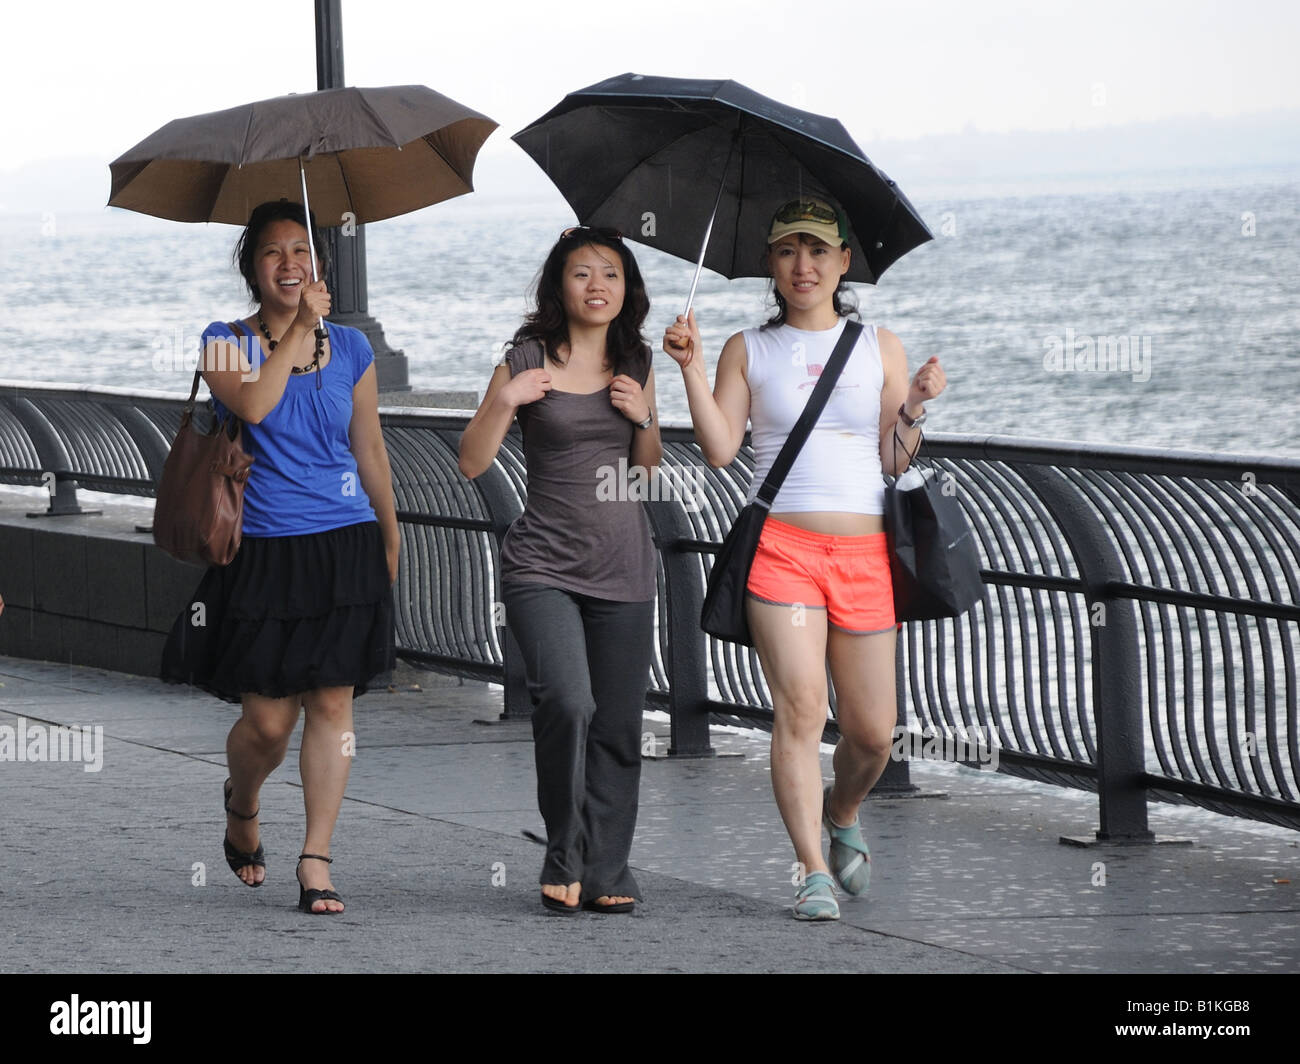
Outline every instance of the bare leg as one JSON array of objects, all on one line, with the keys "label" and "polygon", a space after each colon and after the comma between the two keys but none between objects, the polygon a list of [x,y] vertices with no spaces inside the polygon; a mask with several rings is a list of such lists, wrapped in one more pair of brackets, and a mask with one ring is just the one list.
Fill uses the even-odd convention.
[{"label": "bare leg", "polygon": [[[276,700],[247,692],[242,697],[242,715],[232,728],[227,738],[227,756],[232,789],[229,804],[232,810],[246,815],[260,809],[260,788],[273,770],[283,761],[292,732],[297,723],[299,702],[298,695]],[[227,817],[227,836],[234,847],[245,853],[253,853],[259,844],[260,832],[256,822],[231,815]],[[265,869],[247,864],[236,873],[247,885],[262,882],[265,877]]]},{"label": "bare leg", "polygon": [[775,709],[771,748],[772,781],[778,807],[804,873],[829,872],[821,851],[822,784],[819,743],[827,720],[828,696],[825,671],[827,630],[826,610],[807,608],[796,612],[792,607],[761,603],[751,599],[747,603],[749,623]]},{"label": "bare leg", "polygon": [[828,639],[828,656],[837,699],[837,721],[841,736],[834,755],[835,780],[828,805],[832,821],[841,826],[849,826],[858,815],[858,808],[885,769],[892,748],[893,730],[898,722],[895,682],[896,630],[870,635],[853,635],[831,628]]},{"label": "bare leg", "polygon": [[[355,739],[353,728],[353,688],[335,687],[308,691],[303,697],[306,714],[300,759],[306,817],[306,836],[302,852],[330,857],[331,839],[349,776]],[[333,889],[328,864],[323,861],[307,860],[300,863],[298,874],[301,883],[308,889]],[[321,899],[312,905],[314,912],[343,911],[342,902]]]}]

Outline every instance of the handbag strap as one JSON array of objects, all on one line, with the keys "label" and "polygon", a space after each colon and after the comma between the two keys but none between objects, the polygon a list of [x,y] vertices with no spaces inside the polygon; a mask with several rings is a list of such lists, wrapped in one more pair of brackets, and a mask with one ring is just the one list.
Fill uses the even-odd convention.
[{"label": "handbag strap", "polygon": [[793,464],[821,414],[863,328],[860,322],[848,321],[828,360],[806,405],[774,461],[755,498],[755,503],[762,505],[765,510],[769,510]]},{"label": "handbag strap", "polygon": [[[905,446],[902,451],[908,454],[909,461],[908,465],[909,469],[915,463],[924,442],[924,433],[923,430],[918,434],[918,439],[915,447],[914,447],[909,454]],[[898,435],[897,428],[897,422],[892,433],[894,463],[897,470],[897,463],[898,451],[902,443]]]},{"label": "handbag strap", "polygon": [[[204,360],[204,355],[201,349],[195,372],[190,393],[183,412],[192,417]],[[240,342],[247,335],[236,321],[226,323]],[[239,421],[234,416],[232,411],[232,419]]]}]

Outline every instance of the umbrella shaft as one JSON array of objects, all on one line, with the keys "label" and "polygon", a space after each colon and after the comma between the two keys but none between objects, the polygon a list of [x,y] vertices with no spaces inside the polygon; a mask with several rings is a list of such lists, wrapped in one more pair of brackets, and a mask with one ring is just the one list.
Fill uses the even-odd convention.
[{"label": "umbrella shaft", "polygon": [[722,170],[722,174],[708,224],[704,235],[696,268],[688,297],[687,305],[682,317],[688,317],[690,313],[706,255],[711,233],[724,190],[727,173],[739,136],[739,125],[732,138],[727,157]]},{"label": "umbrella shaft", "polygon": [[714,220],[711,215],[704,237],[689,293],[684,316],[688,316],[693,305],[693,301],[701,274]]},{"label": "umbrella shaft", "polygon": [[[318,282],[317,265],[317,255],[315,246],[304,166],[300,155],[299,162],[304,211],[305,227],[308,233],[309,250],[311,261],[311,269],[312,283]],[[314,328],[318,338],[323,332],[323,322],[319,317]]]},{"label": "umbrella shaft", "polygon": [[309,204],[305,170],[301,157],[299,157],[300,176],[304,210],[304,215],[306,223],[311,261],[311,268],[312,282],[315,283],[319,279],[317,275],[317,255],[311,223],[311,214]]}]

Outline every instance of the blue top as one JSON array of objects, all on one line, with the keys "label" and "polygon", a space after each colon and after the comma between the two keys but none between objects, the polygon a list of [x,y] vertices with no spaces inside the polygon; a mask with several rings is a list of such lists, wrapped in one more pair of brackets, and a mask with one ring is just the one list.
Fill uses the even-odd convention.
[{"label": "blue top", "polygon": [[[374,359],[373,349],[360,330],[326,323],[332,353],[323,371],[290,375],[281,399],[259,424],[243,423],[243,447],[254,459],[244,493],[243,535],[269,537],[318,533],[377,519],[359,477],[357,463],[350,449],[349,428],[353,410],[353,388]],[[225,322],[212,322],[203,332],[201,348],[214,339],[227,339],[242,347],[255,370],[267,357],[256,336],[247,336],[242,344]],[[226,417],[230,412],[214,396],[211,401],[219,416]]]}]

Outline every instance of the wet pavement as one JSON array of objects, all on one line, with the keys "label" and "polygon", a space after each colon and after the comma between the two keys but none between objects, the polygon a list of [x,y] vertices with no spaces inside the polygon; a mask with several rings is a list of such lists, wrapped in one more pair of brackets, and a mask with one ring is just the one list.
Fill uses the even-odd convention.
[{"label": "wet pavement", "polygon": [[[0,798],[6,813],[0,881],[0,972],[541,972],[1013,972],[1256,973],[1300,971],[1300,833],[1185,807],[1152,806],[1152,830],[1195,840],[1191,846],[1077,848],[1060,844],[1061,835],[1090,835],[1096,826],[1096,796],[943,763],[914,762],[911,773],[926,797],[868,801],[863,818],[875,869],[868,898],[841,900],[841,922],[812,926],[791,919],[793,856],[771,795],[765,735],[716,729],[715,748],[741,757],[643,761],[640,816],[632,861],[645,896],[634,916],[546,916],[536,900],[542,849],[524,833],[540,834],[529,727],[519,723],[475,723],[500,712],[500,689],[403,669],[396,690],[372,693],[357,701],[357,755],[334,843],[333,879],[349,908],[330,919],[298,913],[293,870],[304,827],[295,748],[263,789],[261,824],[269,868],[266,886],[249,891],[226,868],[221,849],[225,735],[238,710],[200,693],[121,673],[0,657],[0,759],[6,728],[87,725],[104,729],[101,769],[77,762],[0,760]],[[668,720],[648,713],[644,729],[667,748]]]}]

